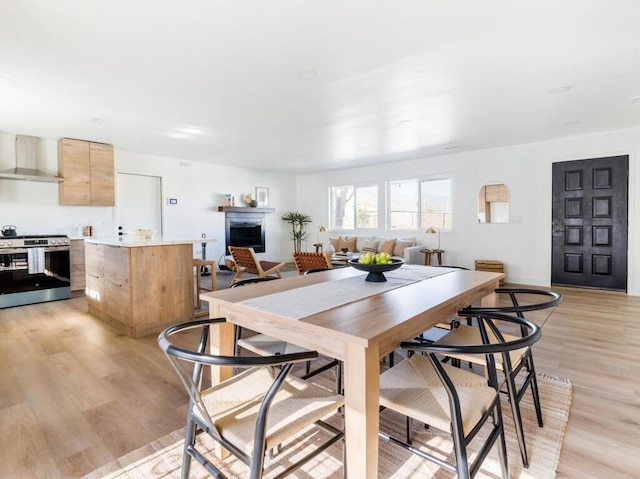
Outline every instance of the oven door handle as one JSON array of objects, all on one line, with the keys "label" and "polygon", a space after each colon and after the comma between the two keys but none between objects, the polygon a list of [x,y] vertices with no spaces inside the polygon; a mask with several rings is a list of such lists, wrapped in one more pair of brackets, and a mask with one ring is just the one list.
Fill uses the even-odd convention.
[{"label": "oven door handle", "polygon": [[[33,247],[20,247],[18,248],[8,248],[0,249],[0,255],[23,254],[27,254],[28,250]],[[45,253],[58,252],[70,251],[70,246],[57,246],[55,247],[44,247]]]}]

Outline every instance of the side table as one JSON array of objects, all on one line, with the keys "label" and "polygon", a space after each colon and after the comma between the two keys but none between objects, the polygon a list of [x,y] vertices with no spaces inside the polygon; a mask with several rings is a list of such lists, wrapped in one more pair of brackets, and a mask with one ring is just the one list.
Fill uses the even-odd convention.
[{"label": "side table", "polygon": [[431,265],[432,260],[432,256],[436,254],[437,258],[438,265],[442,265],[442,256],[445,251],[441,249],[421,249],[420,252],[425,254],[425,265],[429,266],[430,265]]}]

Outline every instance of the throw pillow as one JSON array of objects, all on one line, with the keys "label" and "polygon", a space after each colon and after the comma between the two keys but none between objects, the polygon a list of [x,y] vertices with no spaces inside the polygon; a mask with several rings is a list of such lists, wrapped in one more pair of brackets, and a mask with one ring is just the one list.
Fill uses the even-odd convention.
[{"label": "throw pillow", "polygon": [[407,241],[397,240],[394,247],[393,252],[393,256],[405,257],[404,256],[404,251],[406,247],[409,247],[414,245],[414,241]]},{"label": "throw pillow", "polygon": [[331,245],[334,249],[334,251],[339,251],[338,246],[339,238],[328,237]]},{"label": "throw pillow", "polygon": [[376,253],[376,252],[378,245],[378,241],[374,241],[369,240],[365,241],[362,247],[361,252],[363,252]]},{"label": "throw pillow", "polygon": [[348,252],[356,252],[356,243],[357,239],[358,238],[354,237],[350,239],[346,239],[342,237],[339,237],[337,251],[341,252],[343,248],[347,248]]},{"label": "throw pillow", "polygon": [[390,239],[392,240],[388,240],[381,243],[378,249],[379,254],[380,253],[386,253],[390,255],[393,255],[394,248],[396,241],[395,239]]}]

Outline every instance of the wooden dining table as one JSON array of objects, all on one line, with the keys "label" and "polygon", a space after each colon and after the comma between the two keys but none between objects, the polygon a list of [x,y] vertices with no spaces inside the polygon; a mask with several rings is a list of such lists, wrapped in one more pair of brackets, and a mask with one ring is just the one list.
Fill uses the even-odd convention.
[{"label": "wooden dining table", "polygon": [[[344,361],[344,377],[346,453],[347,474],[351,478],[376,479],[378,474],[379,380],[381,359],[397,348],[402,340],[409,340],[435,324],[449,319],[464,307],[479,301],[485,306],[494,306],[496,299],[495,290],[504,274],[422,266],[406,265],[397,270],[410,277],[402,281],[393,277],[393,272],[385,273],[389,284],[365,282],[366,273],[353,268],[342,268],[310,275],[286,277],[279,280],[201,294],[199,298],[209,303],[210,317],[225,317],[228,321],[212,331],[211,348],[214,354],[234,355],[234,324],[316,351],[323,355]],[[233,374],[231,368],[221,368],[214,372],[213,381],[224,381]]]}]

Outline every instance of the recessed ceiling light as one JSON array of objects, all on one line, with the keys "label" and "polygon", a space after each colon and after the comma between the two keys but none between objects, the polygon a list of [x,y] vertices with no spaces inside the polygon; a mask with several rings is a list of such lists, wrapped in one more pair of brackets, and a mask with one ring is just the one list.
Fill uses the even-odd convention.
[{"label": "recessed ceiling light", "polygon": [[413,125],[413,120],[402,120],[398,122],[398,124],[404,126],[408,126]]},{"label": "recessed ceiling light", "polygon": [[86,120],[88,123],[99,124],[103,123],[104,120],[102,118],[94,117],[88,117]]},{"label": "recessed ceiling light", "polygon": [[576,120],[572,121],[566,122],[565,121],[564,126],[570,127],[571,126],[576,126],[582,123],[580,122],[582,121]]},{"label": "recessed ceiling light", "polygon": [[0,76],[0,85],[5,85],[7,86],[12,85],[15,83],[14,80],[8,77],[6,77]]},{"label": "recessed ceiling light", "polygon": [[572,86],[568,85],[562,85],[549,89],[549,93],[553,94],[557,94],[564,93],[570,90]]},{"label": "recessed ceiling light", "polygon": [[449,145],[444,147],[445,150],[450,150],[460,148],[460,146],[458,145]]},{"label": "recessed ceiling light", "polygon": [[631,104],[636,105],[640,105],[640,96],[636,96],[631,98],[630,99]]},{"label": "recessed ceiling light", "polygon": [[298,77],[302,79],[312,79],[316,78],[318,74],[315,70],[302,70],[297,73]]}]

